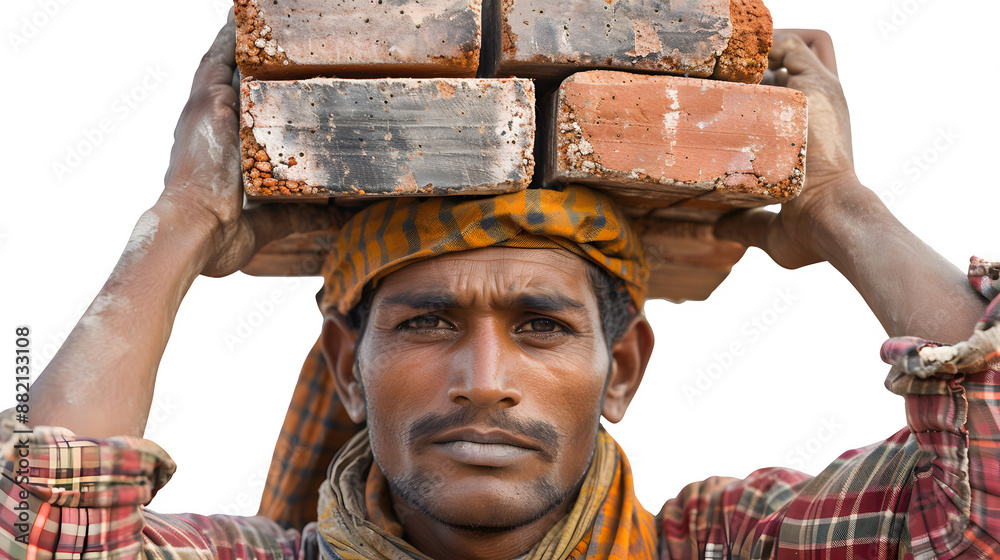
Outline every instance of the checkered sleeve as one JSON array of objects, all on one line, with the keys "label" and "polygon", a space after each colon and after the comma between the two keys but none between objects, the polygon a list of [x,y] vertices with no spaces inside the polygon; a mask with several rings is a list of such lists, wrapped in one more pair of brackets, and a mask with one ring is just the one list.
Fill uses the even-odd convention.
[{"label": "checkered sleeve", "polygon": [[[661,559],[769,558],[822,559],[832,558],[983,559],[1000,557],[1000,372],[1000,298],[995,298],[969,340],[952,346],[906,337],[888,340],[882,347],[882,359],[892,366],[885,384],[889,390],[904,397],[908,427],[878,444],[844,453],[815,478],[783,468],[759,470],[744,480],[714,478],[685,487],[677,498],[666,502],[658,517]],[[998,264],[974,260],[969,281],[987,297],[996,296]],[[974,267],[993,273],[993,279],[972,275]]]},{"label": "checkered sleeve", "polygon": [[180,558],[263,559],[298,558],[301,537],[295,530],[284,530],[268,519],[225,516],[169,515],[154,513],[144,507],[173,474],[176,465],[160,447],[144,439],[120,437],[99,440],[77,437],[66,429],[46,427],[29,428],[15,421],[13,409],[0,414],[0,525],[0,559],[37,560],[53,558]]}]

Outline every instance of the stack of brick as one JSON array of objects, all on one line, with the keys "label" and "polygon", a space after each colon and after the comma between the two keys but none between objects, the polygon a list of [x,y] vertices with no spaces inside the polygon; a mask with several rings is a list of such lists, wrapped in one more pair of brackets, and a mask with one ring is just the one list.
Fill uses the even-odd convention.
[{"label": "stack of brick", "polygon": [[[757,85],[766,67],[772,32],[770,14],[759,0],[565,0],[556,4],[542,0],[443,0],[431,3],[414,0],[236,0],[237,58],[242,74],[242,128],[244,180],[248,197],[271,201],[334,202],[349,206],[388,196],[489,194],[578,183],[610,193],[626,208],[646,243],[652,273],[650,296],[678,300],[707,298],[742,255],[741,246],[712,238],[711,224],[727,211],[784,202],[798,194],[803,182],[806,133],[806,100],[798,91]],[[324,249],[316,231],[293,236],[266,247],[245,270],[254,274],[314,274]]]}]

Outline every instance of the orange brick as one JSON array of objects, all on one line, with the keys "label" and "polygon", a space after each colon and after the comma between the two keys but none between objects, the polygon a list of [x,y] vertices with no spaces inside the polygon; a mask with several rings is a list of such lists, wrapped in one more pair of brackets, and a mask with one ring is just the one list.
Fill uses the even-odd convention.
[{"label": "orange brick", "polygon": [[806,97],[792,89],[666,76],[637,75],[619,72],[593,71],[573,75],[562,83],[555,99],[554,122],[547,144],[545,182],[580,182],[622,197],[623,204],[660,209],[693,197],[737,207],[761,206],[787,201],[799,193],[803,180],[806,137]]},{"label": "orange brick", "polygon": [[292,79],[318,76],[359,77],[474,77],[477,71],[481,42],[481,0],[444,0],[422,3],[417,0],[374,1],[370,0],[341,0],[335,3],[319,0],[237,0],[235,9],[237,28],[237,61],[243,75],[261,79]]},{"label": "orange brick", "polygon": [[440,78],[360,80],[317,79],[297,81],[245,81],[241,87],[241,134],[245,186],[248,196],[296,200],[385,196],[464,194],[478,195],[511,192],[526,188],[532,177],[535,117],[533,84],[529,80]]},{"label": "orange brick", "polygon": [[[485,4],[484,26],[491,31],[484,36],[484,71],[524,77],[564,77],[573,72],[589,69],[606,69],[654,72],[759,84],[766,67],[773,31],[770,13],[761,0],[620,0],[603,2],[592,0],[565,0],[555,3],[548,0],[505,0]],[[499,41],[493,33],[498,27],[500,34]]]}]

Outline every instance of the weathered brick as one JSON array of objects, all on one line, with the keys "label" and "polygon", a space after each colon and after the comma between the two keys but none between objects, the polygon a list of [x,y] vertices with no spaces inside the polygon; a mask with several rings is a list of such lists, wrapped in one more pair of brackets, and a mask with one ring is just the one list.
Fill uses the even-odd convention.
[{"label": "weathered brick", "polygon": [[721,241],[714,238],[711,224],[653,219],[632,219],[633,226],[641,237],[650,271],[648,297],[652,299],[667,299],[677,302],[688,300],[705,300],[729,273],[732,267],[744,254],[746,247],[734,242]]},{"label": "weathered brick", "polygon": [[621,198],[622,204],[650,208],[677,206],[690,197],[737,207],[762,206],[786,201],[797,195],[802,186],[806,136],[806,97],[792,89],[666,76],[637,75],[619,72],[593,71],[573,75],[562,83],[554,100],[554,126],[550,126],[545,167],[545,182],[576,182],[593,186]]},{"label": "weathered brick", "polygon": [[[564,77],[572,72],[588,69],[637,70],[759,84],[766,67],[773,31],[770,13],[760,0],[565,0],[555,3],[544,0],[498,0],[484,5],[485,28],[492,30],[484,36],[484,69],[494,71],[498,75],[515,75],[523,77]],[[498,28],[500,32],[499,42],[491,31]]]},{"label": "weathered brick", "polygon": [[477,71],[481,42],[481,0],[442,0],[428,3],[415,0],[374,1],[370,0],[236,0],[237,60],[243,75],[261,79],[292,79],[318,76],[359,77],[474,77]]},{"label": "weathered brick", "polygon": [[445,78],[360,80],[318,79],[298,81],[246,81],[241,84],[241,132],[245,186],[248,196],[313,198],[400,195],[491,194],[525,189],[534,171],[533,149],[535,120],[533,84],[529,80]]}]

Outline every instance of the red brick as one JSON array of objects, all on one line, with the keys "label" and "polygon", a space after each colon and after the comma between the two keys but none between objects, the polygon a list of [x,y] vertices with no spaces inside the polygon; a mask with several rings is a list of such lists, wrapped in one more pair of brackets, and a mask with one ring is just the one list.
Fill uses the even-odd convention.
[{"label": "red brick", "polygon": [[[357,80],[317,79],[298,81],[246,81],[241,86],[241,135],[244,158],[244,180],[248,196],[303,200],[332,197],[363,198],[391,195],[494,194],[525,189],[532,177],[535,116],[533,83],[525,79],[441,79]],[[263,150],[266,157],[254,159]]]},{"label": "red brick", "polygon": [[637,75],[619,72],[596,71],[575,74],[563,82],[555,99],[554,123],[547,146],[545,182],[574,182],[586,184],[621,197],[624,204],[652,208],[672,207],[691,197],[738,207],[762,206],[786,201],[797,195],[802,186],[806,136],[806,97],[798,91],[783,88],[666,76]]},{"label": "red brick", "polygon": [[[588,69],[637,70],[759,84],[765,70],[773,33],[772,19],[762,0],[621,0],[600,2],[595,0],[565,0],[555,3],[548,0],[505,0],[486,5],[485,28],[492,30],[484,36],[485,70],[493,70],[498,75],[515,75],[523,77],[564,77],[573,72]],[[498,42],[491,33],[497,28],[501,31]]]},{"label": "red brick", "polygon": [[243,75],[261,79],[292,79],[318,76],[359,77],[474,77],[477,71],[481,42],[481,0],[444,0],[421,3],[417,0],[400,0],[376,3],[372,0],[340,0],[336,3],[320,0],[236,0],[237,60]]}]

